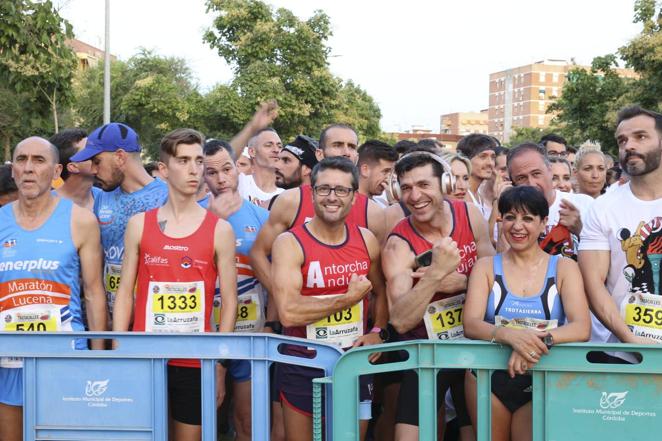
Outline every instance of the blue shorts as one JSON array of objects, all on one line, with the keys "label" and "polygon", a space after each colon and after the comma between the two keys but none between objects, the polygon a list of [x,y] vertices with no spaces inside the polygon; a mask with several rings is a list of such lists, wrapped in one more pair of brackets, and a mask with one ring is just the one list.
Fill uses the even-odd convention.
[{"label": "blue shorts", "polygon": [[0,368],[0,403],[13,406],[23,406],[23,368]]},{"label": "blue shorts", "polygon": [[251,363],[247,360],[230,360],[228,370],[231,377],[234,382],[245,382],[251,380]]}]

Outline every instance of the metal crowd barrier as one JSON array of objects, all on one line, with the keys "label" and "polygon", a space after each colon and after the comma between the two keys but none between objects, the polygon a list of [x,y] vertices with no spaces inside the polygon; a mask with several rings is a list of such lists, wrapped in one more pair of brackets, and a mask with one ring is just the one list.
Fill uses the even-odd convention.
[{"label": "metal crowd barrier", "polygon": [[[216,441],[215,362],[220,359],[242,359],[251,361],[252,375],[252,440],[268,441],[270,429],[269,365],[274,362],[298,365],[321,369],[329,376],[342,352],[337,348],[300,339],[283,337],[270,334],[194,334],[98,333],[42,333],[0,332],[0,356],[23,357],[24,407],[24,440],[129,440],[167,440],[167,402],[166,361],[175,358],[202,359],[202,441]],[[75,338],[96,338],[115,339],[118,344],[117,350],[74,350]],[[317,351],[313,358],[303,358],[281,354],[278,347],[283,344],[299,344]],[[326,431],[326,439],[332,439],[330,426]],[[327,394],[326,404],[330,411],[330,394]]]},{"label": "metal crowd barrier", "polygon": [[[642,440],[659,439],[662,430],[662,348],[654,346],[620,345],[564,344],[552,348],[532,370],[533,394],[533,439],[537,441],[580,440]],[[320,385],[331,382],[333,394],[333,436],[332,441],[359,441],[358,414],[359,375],[414,369],[419,375],[419,440],[437,440],[436,375],[441,368],[473,369],[477,374],[477,396],[478,408],[477,441],[491,440],[491,374],[494,370],[505,369],[511,352],[511,348],[485,342],[471,341],[434,342],[421,340],[410,342],[357,348],[347,352],[338,361],[331,377],[315,380],[314,426],[321,428]],[[590,351],[617,351],[641,354],[641,361],[637,364],[599,364],[586,361]],[[408,356],[408,360],[385,364],[372,364],[367,360],[371,353],[403,350]],[[314,440],[321,441],[321,432],[316,432]]]}]

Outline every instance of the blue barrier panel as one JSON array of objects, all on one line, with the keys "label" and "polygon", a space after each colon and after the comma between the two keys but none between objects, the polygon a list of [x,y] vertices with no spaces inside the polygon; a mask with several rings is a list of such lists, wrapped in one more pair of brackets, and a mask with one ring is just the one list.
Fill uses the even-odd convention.
[{"label": "blue barrier panel", "polygon": [[[75,440],[91,439],[100,440],[167,440],[167,426],[166,362],[170,358],[202,359],[202,440],[216,441],[215,362],[220,359],[248,359],[252,366],[252,432],[254,440],[268,441],[270,429],[269,365],[273,362],[299,365],[323,370],[325,375],[331,375],[336,362],[342,353],[338,348],[301,339],[282,337],[271,334],[215,334],[79,333],[44,333],[0,332],[0,356],[24,357],[24,440],[60,439]],[[118,344],[118,349],[110,351],[74,350],[73,345],[75,338],[113,338]],[[281,344],[297,344],[316,350],[314,358],[303,358],[282,354],[277,350]],[[331,393],[325,399],[330,413]],[[331,439],[331,428],[327,427],[327,439]]]},{"label": "blue barrier panel", "polygon": [[[662,430],[662,348],[657,346],[564,344],[552,348],[532,370],[533,382],[533,440],[541,441],[576,440],[641,440],[655,438]],[[477,440],[484,441],[491,439],[491,395],[490,380],[492,371],[506,368],[511,349],[500,345],[468,340],[445,342],[421,341],[356,348],[344,354],[337,363],[332,379],[334,420],[333,418],[333,441],[359,441],[358,416],[358,378],[362,375],[411,369],[415,369],[419,376],[419,440],[436,440],[436,373],[442,368],[470,368],[477,372],[477,387],[478,415]],[[587,361],[587,354],[592,351],[616,351],[638,352],[643,360],[638,364],[595,364]],[[368,360],[370,353],[395,350],[407,352],[409,359],[400,362],[373,365]]]}]

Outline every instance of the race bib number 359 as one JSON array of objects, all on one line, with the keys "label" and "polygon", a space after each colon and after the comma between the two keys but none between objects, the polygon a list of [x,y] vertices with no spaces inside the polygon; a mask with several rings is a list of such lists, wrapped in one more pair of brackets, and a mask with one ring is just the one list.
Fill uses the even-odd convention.
[{"label": "race bib number 359", "polygon": [[622,308],[622,312],[625,322],[635,335],[643,337],[652,338],[658,340],[662,340],[662,296],[642,293],[637,293],[627,297]]}]

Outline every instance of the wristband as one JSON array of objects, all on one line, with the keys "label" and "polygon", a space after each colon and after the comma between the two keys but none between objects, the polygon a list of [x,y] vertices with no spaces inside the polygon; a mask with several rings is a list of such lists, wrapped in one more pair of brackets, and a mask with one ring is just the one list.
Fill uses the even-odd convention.
[{"label": "wristband", "polygon": [[382,329],[378,327],[374,327],[368,332],[371,333],[380,333]]}]

